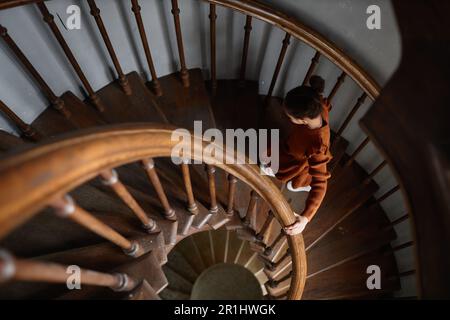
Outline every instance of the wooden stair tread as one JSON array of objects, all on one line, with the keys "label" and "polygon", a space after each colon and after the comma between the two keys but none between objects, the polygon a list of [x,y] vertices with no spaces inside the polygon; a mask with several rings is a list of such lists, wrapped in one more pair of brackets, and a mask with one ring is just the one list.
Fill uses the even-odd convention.
[{"label": "wooden stair tread", "polygon": [[0,130],[0,154],[5,153],[10,150],[14,149],[27,143],[23,138],[19,137],[2,130]]},{"label": "wooden stair tread", "polygon": [[202,259],[204,263],[207,268],[214,264],[214,261],[215,257],[213,257],[213,253],[211,250],[210,235],[210,231],[208,231],[204,232],[196,233],[193,237],[194,240],[200,252]]},{"label": "wooden stair tread", "polygon": [[164,123],[164,116],[162,115],[158,105],[154,99],[152,94],[147,88],[143,80],[136,71],[134,71],[126,75],[126,76],[132,91],[132,95],[125,95],[117,80],[107,85],[98,91],[97,94],[105,106],[105,111],[100,114],[103,120],[109,123],[140,122],[147,122]]},{"label": "wooden stair tread", "polygon": [[163,270],[167,279],[171,289],[172,289],[184,292],[191,292],[193,284],[193,283],[167,265],[165,265],[164,267],[163,265]]},{"label": "wooden stair tread", "polygon": [[307,255],[308,275],[314,274],[345,262],[347,260],[377,249],[388,244],[395,239],[395,233],[393,229],[382,230],[387,223],[387,219],[382,210],[378,207],[362,206],[336,226],[333,230],[320,240],[320,243],[309,250]]},{"label": "wooden stair tread", "polygon": [[[348,262],[330,270],[329,270],[307,279],[302,299],[339,299],[354,298],[358,296],[363,296],[368,294],[375,295],[381,294],[399,289],[399,282],[396,276],[397,270],[395,259],[392,253],[384,254],[380,249],[371,253]],[[366,271],[369,265],[378,265],[381,270],[381,290],[375,290],[369,291],[366,285],[367,278],[370,276]]]},{"label": "wooden stair tread", "polygon": [[207,267],[198,247],[194,239],[194,236],[189,236],[191,237],[186,238],[177,244],[176,248],[174,250],[184,257],[188,264],[197,274],[201,274],[206,267]]},{"label": "wooden stair tread", "polygon": [[227,231],[223,228],[210,233],[211,234],[211,240],[214,251],[213,262],[215,263],[219,263],[224,262],[224,258],[225,250],[229,250],[226,247],[226,237]]},{"label": "wooden stair tread", "polygon": [[55,136],[69,131],[73,131],[79,128],[91,127],[104,124],[97,112],[91,106],[86,104],[75,96],[71,91],[66,92],[60,97],[64,104],[64,107],[71,113],[68,119],[51,107],[46,108],[31,124],[35,129],[45,137]]},{"label": "wooden stair tread", "polygon": [[160,298],[153,287],[145,280],[140,284],[140,285],[126,296],[126,300],[160,300]]},{"label": "wooden stair tread", "polygon": [[339,139],[335,140],[336,138],[335,134],[332,130],[331,133],[331,141],[335,141],[335,142],[331,144],[331,146],[330,151],[333,157],[329,164],[326,166],[328,167],[328,171],[332,173],[334,172],[337,166],[345,154],[347,148],[349,144],[349,143],[345,138],[341,137]]},{"label": "wooden stair tread", "polygon": [[175,290],[169,287],[168,287],[160,293],[160,297],[161,296],[163,300],[188,300],[190,299],[190,295],[187,293]]},{"label": "wooden stair tread", "polygon": [[211,104],[215,116],[217,127],[222,130],[227,129],[235,129],[240,128],[245,130],[250,128],[257,129],[258,125],[258,113],[261,112],[261,100],[258,91],[258,81],[246,81],[242,83],[240,80],[219,80],[217,83],[217,88],[214,95],[212,94],[210,81],[207,81],[207,87],[211,96]]},{"label": "wooden stair tread", "polygon": [[[208,94],[206,90],[204,80],[200,69],[189,69],[190,87],[184,88],[179,77],[179,73],[175,73],[159,78],[163,95],[156,99],[158,104],[168,120],[173,125],[188,129],[193,130],[194,120],[202,121],[203,129],[213,128],[215,126]],[[152,84],[147,82],[147,86],[151,88]]]},{"label": "wooden stair tread", "polygon": [[348,215],[354,211],[371,198],[379,187],[373,182],[366,185],[362,185],[362,181],[366,178],[366,172],[358,165],[355,162],[347,171],[345,179],[334,180],[334,182],[332,177],[329,182],[329,189],[317,213],[303,233],[305,244],[307,250],[314,244],[315,244],[322,238],[339,222]]},{"label": "wooden stair tread", "polygon": [[98,112],[94,108],[94,107],[82,101],[75,95],[69,91],[62,94],[61,98],[64,102],[64,104],[71,114],[69,120],[72,124],[79,128],[91,127],[101,125],[105,123],[100,117]]},{"label": "wooden stair tread", "polygon": [[236,232],[230,231],[228,231],[229,235],[229,240],[228,251],[226,257],[226,263],[233,263],[236,256],[238,252],[241,242],[241,240],[236,236]]},{"label": "wooden stair tread", "polygon": [[74,131],[78,128],[71,121],[66,118],[60,113],[51,107],[47,107],[31,124],[32,127],[36,129],[36,131],[43,135],[45,137],[52,137],[70,131]]},{"label": "wooden stair tread", "polygon": [[167,266],[171,268],[173,270],[192,283],[194,283],[197,278],[199,274],[197,272],[191,265],[189,261],[185,258],[183,254],[176,249],[175,249],[170,252],[170,261],[168,261]]}]

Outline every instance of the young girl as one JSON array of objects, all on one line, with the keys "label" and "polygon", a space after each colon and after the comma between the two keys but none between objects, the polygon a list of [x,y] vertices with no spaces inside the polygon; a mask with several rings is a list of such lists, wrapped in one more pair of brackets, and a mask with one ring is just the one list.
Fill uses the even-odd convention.
[{"label": "young girl", "polygon": [[284,111],[294,126],[286,141],[280,144],[280,155],[279,170],[274,176],[287,184],[287,189],[293,192],[305,191],[309,193],[303,212],[297,216],[297,222],[285,228],[285,232],[289,235],[299,234],[303,231],[307,224],[313,217],[323,201],[327,187],[327,180],[331,177],[326,165],[332,158],[329,150],[330,144],[329,112],[331,107],[327,100],[323,98],[324,80],[317,76],[312,76],[310,80],[310,86],[301,86],[293,89],[286,95],[283,105]]}]

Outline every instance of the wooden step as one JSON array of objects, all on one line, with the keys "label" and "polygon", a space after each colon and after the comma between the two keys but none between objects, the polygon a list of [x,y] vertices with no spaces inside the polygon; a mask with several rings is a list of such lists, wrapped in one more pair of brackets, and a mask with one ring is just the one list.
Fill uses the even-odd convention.
[{"label": "wooden step", "polygon": [[145,280],[139,285],[139,286],[127,295],[125,299],[128,300],[160,300],[160,298],[153,287]]},{"label": "wooden step", "polygon": [[227,260],[223,262],[229,263],[233,263],[237,255],[240,248],[241,242],[241,240],[237,237],[236,232],[232,231],[227,231],[229,235],[228,246],[227,254],[225,255],[226,259]]},{"label": "wooden step", "polygon": [[[203,130],[215,127],[214,120],[208,94],[206,90],[204,80],[200,69],[189,69],[190,85],[187,89],[183,86],[178,73],[174,73],[160,78],[159,79],[163,93],[163,95],[157,98],[155,96],[157,102],[168,121],[172,124],[181,128],[193,130],[194,126],[194,121],[202,121]],[[147,85],[151,90],[152,84],[147,82]]]},{"label": "wooden step", "polygon": [[98,112],[91,106],[86,104],[71,92],[66,92],[60,97],[66,108],[70,113],[70,117],[66,118],[53,108],[49,107],[40,114],[31,124],[35,129],[45,137],[55,136],[69,131],[73,131],[80,128],[93,127],[105,124],[105,123],[101,118]]},{"label": "wooden step", "polygon": [[193,284],[193,283],[180,274],[169,266],[165,265],[163,268],[163,270],[167,279],[171,289],[184,292],[191,292]]},{"label": "wooden step", "polygon": [[[312,299],[353,299],[359,296],[365,296],[369,294],[373,296],[383,294],[399,289],[399,280],[395,277],[397,270],[394,255],[390,253],[385,254],[382,250],[378,250],[361,257],[350,261],[337,267],[308,278],[302,298],[307,300]],[[366,271],[369,265],[376,265],[380,267],[381,271],[381,290],[368,290],[366,283],[369,276]]]},{"label": "wooden step", "polygon": [[153,251],[155,255],[155,256],[160,263],[161,266],[166,264],[168,261],[166,246],[159,246],[161,247],[157,248],[154,250]]},{"label": "wooden step", "polygon": [[60,113],[51,107],[47,107],[30,125],[37,130],[43,137],[51,137],[56,136],[62,134],[66,132],[73,131],[77,130],[77,126],[70,121],[70,120],[66,118]]},{"label": "wooden step", "polygon": [[190,298],[190,294],[186,292],[182,292],[178,290],[175,290],[169,287],[168,287],[160,293],[160,297],[164,300],[189,300]]},{"label": "wooden step", "polygon": [[76,95],[69,91],[64,93],[61,97],[66,107],[71,114],[69,120],[70,122],[78,128],[94,127],[96,126],[106,124],[101,118],[99,112],[94,109],[88,102],[85,103],[79,99]]},{"label": "wooden step", "polygon": [[137,72],[134,71],[126,75],[126,76],[132,91],[132,95],[126,95],[118,83],[118,81],[115,81],[107,85],[98,91],[97,94],[104,104],[106,109],[105,111],[101,113],[101,118],[108,123],[142,122],[166,123],[164,116],[150,91],[146,87],[144,82]]},{"label": "wooden step", "polygon": [[[210,88],[209,90],[212,108],[216,119],[217,128],[221,130],[230,129],[236,129],[240,128],[246,130],[251,128],[258,129],[258,115],[261,111],[261,99],[259,95],[258,81],[246,81],[242,82],[238,80],[219,80],[217,84],[217,89],[213,95]],[[207,81],[207,88],[211,87],[210,81]]]},{"label": "wooden step", "polygon": [[288,291],[291,285],[291,278],[290,278],[283,281],[273,288],[268,285],[266,285],[267,292],[272,296],[278,296],[282,295]]},{"label": "wooden step", "polygon": [[312,246],[316,244],[341,221],[350,214],[356,210],[368,200],[369,200],[379,187],[374,182],[366,185],[362,185],[362,181],[366,178],[366,173],[360,166],[355,163],[347,172],[344,179],[330,181],[328,191],[321,206],[316,214],[303,233],[305,245],[308,251]]},{"label": "wooden step", "polygon": [[[180,275],[187,280],[193,284],[199,275],[195,269],[179,250],[174,249],[169,253],[170,258],[167,264],[167,266],[175,272]],[[170,284],[170,279],[169,282]]]},{"label": "wooden step", "polygon": [[341,137],[339,139],[335,140],[335,134],[332,130],[331,135],[331,141],[335,141],[331,144],[331,148],[330,151],[333,157],[331,161],[328,163],[327,168],[329,172],[333,173],[345,154],[347,148],[349,144],[349,143],[345,138]]},{"label": "wooden step", "polygon": [[248,241],[245,241],[241,240],[240,248],[241,247],[243,243],[243,246],[241,252],[239,255],[239,257],[234,257],[234,263],[241,264],[239,265],[245,266],[249,261],[255,253],[251,248]]},{"label": "wooden step", "polygon": [[2,130],[0,130],[0,154],[2,154],[8,151],[16,148],[25,144],[27,142],[23,139],[14,135]]},{"label": "wooden step", "polygon": [[204,232],[196,233],[193,237],[194,240],[200,252],[200,254],[204,263],[205,267],[207,268],[214,264],[215,258],[213,254],[213,249],[215,248],[211,248],[210,236],[211,232],[212,231],[208,231]]},{"label": "wooden step", "polygon": [[196,240],[195,242],[194,236],[189,236],[191,237],[186,238],[180,242],[179,242],[174,250],[181,254],[188,263],[188,264],[198,275],[205,270],[207,266],[201,254],[200,249],[197,245]]},{"label": "wooden step", "polygon": [[394,229],[383,229],[388,223],[387,218],[380,207],[364,205],[342,221],[330,232],[325,237],[320,240],[318,244],[308,251],[307,257],[308,273],[309,276],[322,272],[337,266],[357,257],[380,248],[394,240],[396,235]]}]

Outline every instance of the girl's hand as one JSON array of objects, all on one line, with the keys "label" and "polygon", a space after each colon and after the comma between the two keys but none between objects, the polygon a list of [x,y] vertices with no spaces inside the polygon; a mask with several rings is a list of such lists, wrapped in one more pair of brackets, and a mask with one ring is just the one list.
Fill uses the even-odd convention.
[{"label": "girl's hand", "polygon": [[291,236],[301,234],[304,230],[309,221],[306,217],[296,214],[296,222],[293,224],[284,228],[284,230],[286,234]]}]

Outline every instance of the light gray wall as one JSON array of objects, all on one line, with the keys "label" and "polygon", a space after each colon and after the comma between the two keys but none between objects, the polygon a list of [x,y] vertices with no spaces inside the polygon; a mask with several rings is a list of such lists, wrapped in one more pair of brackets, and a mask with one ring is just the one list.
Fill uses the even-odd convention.
[{"label": "light gray wall", "polygon": [[[312,27],[334,42],[365,68],[381,84],[386,83],[398,64],[401,56],[400,38],[390,0],[263,0],[267,3],[297,18],[304,23]],[[0,23],[8,28],[12,36],[58,96],[69,89],[80,97],[84,97],[78,80],[48,28],[43,22],[37,8],[32,6],[0,11]],[[67,5],[76,4],[82,8],[82,30],[65,31],[57,16],[55,20],[95,90],[99,89],[114,79],[113,67],[86,2],[79,0],[48,1],[50,12],[59,14],[65,21]],[[148,78],[148,70],[129,0],[97,0],[98,5],[115,49],[125,73],[136,70]],[[45,108],[48,102],[2,42],[0,46],[0,98],[26,122],[32,122]],[[141,0],[142,13],[158,75],[162,76],[176,71],[178,66],[178,55],[169,0]],[[208,3],[197,0],[180,0],[182,28],[188,67],[202,67],[207,78],[209,75],[209,36]],[[283,31],[254,19],[248,63],[247,77],[259,81],[262,95],[267,92],[284,35]],[[217,57],[219,78],[236,78],[240,64],[245,16],[241,14],[219,7],[217,11]],[[274,93],[282,95],[302,81],[314,53],[312,49],[293,39]],[[331,119],[331,128],[338,128],[362,91],[352,81],[348,79],[336,97]],[[370,108],[370,100],[360,110],[344,135],[350,142],[349,151],[353,150],[365,138],[356,121]],[[322,59],[316,71],[327,80],[326,93],[331,89],[340,72],[330,61]],[[374,31],[366,28],[366,8],[372,4],[380,5],[382,12],[382,29]],[[374,146],[370,145],[358,158],[359,163],[370,172],[382,159]],[[392,220],[405,212],[400,193],[381,203]],[[387,168],[375,178],[381,187],[379,195],[396,184],[392,173]],[[395,243],[401,243],[411,238],[409,226],[407,222],[395,227],[400,237]],[[400,266],[407,269],[412,256],[399,252],[398,257]],[[0,116],[0,128],[10,132],[15,130]]]}]

